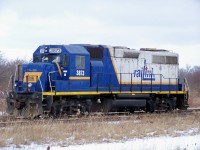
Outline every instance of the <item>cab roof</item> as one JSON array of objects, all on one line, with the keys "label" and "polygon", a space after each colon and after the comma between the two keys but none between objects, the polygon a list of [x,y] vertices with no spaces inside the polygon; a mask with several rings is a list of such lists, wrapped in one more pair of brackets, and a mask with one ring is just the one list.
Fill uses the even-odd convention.
[{"label": "cab roof", "polygon": [[43,45],[39,46],[33,54],[33,55],[44,54],[57,54],[66,53],[74,55],[73,54],[89,55],[89,53],[86,48],[83,47],[85,46],[77,45]]}]

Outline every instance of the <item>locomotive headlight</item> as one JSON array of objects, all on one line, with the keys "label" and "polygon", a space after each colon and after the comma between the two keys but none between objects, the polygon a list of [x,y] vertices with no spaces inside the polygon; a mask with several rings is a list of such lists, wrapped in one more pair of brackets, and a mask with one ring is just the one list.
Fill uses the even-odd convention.
[{"label": "locomotive headlight", "polygon": [[14,86],[17,87],[17,83],[15,83]]},{"label": "locomotive headlight", "polygon": [[28,84],[29,89],[32,85],[32,83],[28,83]]}]

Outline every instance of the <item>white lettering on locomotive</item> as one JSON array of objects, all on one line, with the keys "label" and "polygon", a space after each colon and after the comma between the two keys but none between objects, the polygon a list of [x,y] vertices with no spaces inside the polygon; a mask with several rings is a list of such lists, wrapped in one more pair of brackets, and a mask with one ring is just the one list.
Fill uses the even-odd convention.
[{"label": "white lettering on locomotive", "polygon": [[77,70],[76,73],[77,76],[84,76],[85,74],[84,70]]},{"label": "white lettering on locomotive", "polygon": [[49,51],[49,53],[61,53],[63,51],[59,48],[50,48]]}]

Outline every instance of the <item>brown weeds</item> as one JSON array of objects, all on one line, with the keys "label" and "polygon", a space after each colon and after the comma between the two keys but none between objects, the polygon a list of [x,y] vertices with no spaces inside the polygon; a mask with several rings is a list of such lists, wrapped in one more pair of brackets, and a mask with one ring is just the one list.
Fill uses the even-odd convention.
[{"label": "brown weeds", "polygon": [[[0,128],[0,146],[3,146],[11,144],[19,145],[24,144],[28,144],[32,142],[39,143],[50,143],[54,142],[59,143],[62,145],[80,144],[82,143],[108,141],[121,140],[125,140],[133,138],[138,138],[156,136],[166,135],[177,136],[181,134],[195,134],[199,133],[200,129],[200,113],[189,114],[148,114],[140,116],[139,120],[135,115],[128,120],[120,121],[104,121],[102,118],[102,121],[95,121],[92,119],[87,122],[82,122],[60,123],[52,121],[45,121],[42,123],[32,123],[23,126],[18,124],[5,127],[7,128]],[[187,133],[191,128],[194,132]]]},{"label": "brown weeds", "polygon": [[0,112],[5,112],[6,110],[5,111],[6,107],[6,103],[5,99],[1,99],[0,97]]}]

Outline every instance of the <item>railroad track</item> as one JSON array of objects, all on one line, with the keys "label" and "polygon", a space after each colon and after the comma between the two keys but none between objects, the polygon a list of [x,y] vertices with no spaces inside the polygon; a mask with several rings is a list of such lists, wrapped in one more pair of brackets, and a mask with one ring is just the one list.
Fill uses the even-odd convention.
[{"label": "railroad track", "polygon": [[53,119],[36,119],[32,120],[24,119],[13,119],[3,120],[3,122],[0,118],[0,127],[4,127],[12,125],[27,125],[38,124],[55,123],[85,123],[92,122],[97,121],[95,122],[112,121],[123,121],[127,120],[134,119],[134,116],[132,115],[128,115],[130,116],[96,116],[84,117],[78,118],[80,117],[71,118],[67,118],[57,119],[59,118]]},{"label": "railroad track", "polygon": [[188,108],[187,110],[183,110],[183,111],[190,112],[196,112],[200,111],[200,108]]},{"label": "railroad track", "polygon": [[157,116],[161,114],[163,115],[176,114],[190,114],[194,112],[200,112],[200,108],[190,108],[186,110],[179,110],[171,112],[165,113],[167,112],[158,111],[154,113],[150,114],[148,114],[143,111],[139,111],[132,114],[127,112],[117,112],[104,114],[102,113],[93,113],[89,115],[80,117],[76,116],[70,116],[62,118],[55,118],[57,119],[49,118],[30,119],[27,119],[19,117],[16,118],[7,116],[0,116],[0,128],[3,127],[14,125],[28,125],[37,124],[56,123],[76,123],[83,122],[81,123],[88,122],[94,122],[94,121],[98,122],[103,122],[110,121],[108,122],[117,121],[124,121],[141,119],[143,116],[147,116],[148,115],[151,117]]}]

